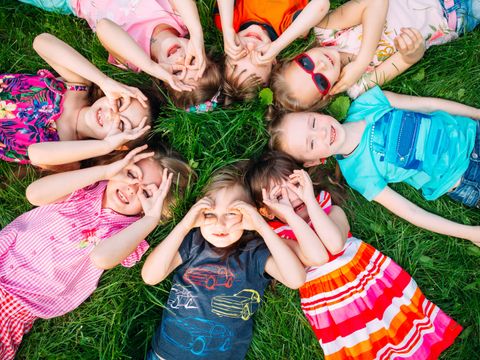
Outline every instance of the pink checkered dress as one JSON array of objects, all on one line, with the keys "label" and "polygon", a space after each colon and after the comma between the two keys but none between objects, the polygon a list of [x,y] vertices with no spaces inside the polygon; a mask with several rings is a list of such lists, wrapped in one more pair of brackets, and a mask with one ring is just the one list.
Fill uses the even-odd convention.
[{"label": "pink checkered dress", "polygon": [[[15,324],[16,315],[9,310],[9,305],[4,305],[5,300],[0,299],[0,319],[8,318],[14,330],[9,339],[2,331],[0,343],[12,343],[11,338],[18,338],[17,331],[28,332],[35,318],[50,318],[62,315],[75,309],[95,290],[103,270],[94,266],[90,259],[89,254],[97,243],[114,235],[138,219],[138,217],[131,217],[119,214],[110,209],[102,208],[102,199],[107,182],[103,181],[79,190],[70,195],[67,199],[61,202],[38,207],[20,216],[7,226],[0,233],[0,289],[5,296],[14,298],[10,302],[16,308],[21,307],[21,319],[26,325]],[[123,266],[129,267],[134,265],[149,247],[144,239],[134,252],[122,262]],[[17,345],[11,348],[16,349]]]}]

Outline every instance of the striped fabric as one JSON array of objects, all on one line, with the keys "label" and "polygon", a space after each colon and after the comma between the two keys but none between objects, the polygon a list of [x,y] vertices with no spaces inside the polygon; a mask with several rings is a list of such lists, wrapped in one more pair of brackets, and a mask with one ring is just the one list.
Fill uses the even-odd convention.
[{"label": "striped fabric", "polygon": [[305,285],[300,288],[301,306],[315,333],[325,354],[325,360],[366,359],[416,359],[420,360],[437,359],[441,352],[451,344],[463,328],[450,318],[424,296],[411,276],[392,260],[362,241],[352,237],[348,240],[343,254],[324,266],[309,269]]},{"label": "striped fabric", "polygon": [[[139,218],[119,214],[110,209],[102,208],[102,200],[107,182],[103,181],[74,192],[69,198],[61,202],[38,207],[20,216],[0,231],[0,287],[18,299],[35,317],[50,318],[62,315],[77,308],[96,288],[103,270],[93,266],[89,254],[97,243],[117,233]],[[121,263],[129,268],[139,260],[148,247],[147,243],[143,240],[134,252]]]},{"label": "striped fabric", "polygon": [[[341,253],[331,257],[329,262],[321,266],[307,268],[307,282],[299,289],[302,309],[318,339],[325,355],[325,360],[388,360],[399,359],[422,360],[437,359],[441,352],[451,345],[463,328],[425,297],[409,274],[392,260],[361,240],[350,237]],[[289,226],[278,221],[268,223],[282,238],[295,239],[295,235]],[[324,210],[331,208],[330,196],[325,193],[317,199]]]},{"label": "striped fabric", "polygon": [[31,328],[35,319],[35,318],[17,299],[0,287],[0,359],[5,360],[13,360],[23,337]]}]

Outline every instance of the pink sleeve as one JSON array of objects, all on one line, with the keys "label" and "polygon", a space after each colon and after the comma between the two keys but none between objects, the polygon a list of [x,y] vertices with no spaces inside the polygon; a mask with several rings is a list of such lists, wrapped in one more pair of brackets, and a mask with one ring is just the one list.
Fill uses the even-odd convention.
[{"label": "pink sleeve", "polygon": [[106,187],[108,181],[100,181],[77,190],[73,192],[69,195],[65,201],[66,202],[76,201],[81,200],[87,198],[97,198],[103,196],[104,191]]},{"label": "pink sleeve", "polygon": [[142,240],[135,250],[126,258],[121,262],[122,266],[129,268],[130,267],[134,266],[142,257],[149,247],[149,244],[144,240]]}]

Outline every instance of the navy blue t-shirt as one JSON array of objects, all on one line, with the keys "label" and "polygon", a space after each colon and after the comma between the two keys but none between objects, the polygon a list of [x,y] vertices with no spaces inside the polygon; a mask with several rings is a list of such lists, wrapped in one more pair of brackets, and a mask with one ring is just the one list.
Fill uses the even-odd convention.
[{"label": "navy blue t-shirt", "polygon": [[176,271],[173,277],[173,284],[167,303],[167,307],[163,312],[162,322],[152,341],[153,350],[160,356],[166,359],[244,359],[251,341],[253,324],[252,315],[259,307],[264,291],[271,278],[265,272],[265,264],[270,253],[262,239],[256,238],[246,243],[238,253],[222,260],[215,248],[203,238],[198,228],[192,230],[185,238],[179,250],[183,262]]}]

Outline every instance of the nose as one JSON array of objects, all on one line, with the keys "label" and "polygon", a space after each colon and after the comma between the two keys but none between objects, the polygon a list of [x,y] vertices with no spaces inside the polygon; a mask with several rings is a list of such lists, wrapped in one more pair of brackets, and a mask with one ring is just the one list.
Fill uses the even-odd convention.
[{"label": "nose", "polygon": [[133,196],[134,195],[138,192],[139,184],[129,184],[127,188],[127,193],[129,196]]},{"label": "nose", "polygon": [[247,42],[246,44],[246,48],[248,52],[250,52],[254,50],[255,50],[255,44],[252,42]]}]

